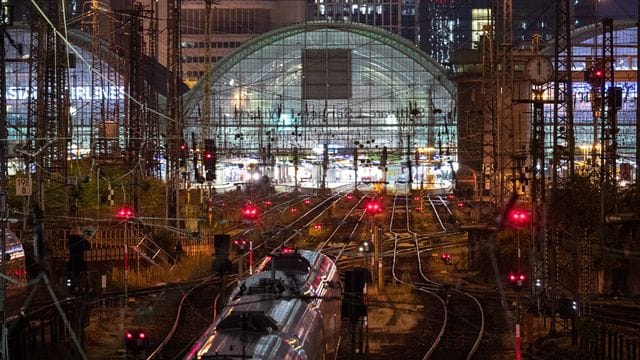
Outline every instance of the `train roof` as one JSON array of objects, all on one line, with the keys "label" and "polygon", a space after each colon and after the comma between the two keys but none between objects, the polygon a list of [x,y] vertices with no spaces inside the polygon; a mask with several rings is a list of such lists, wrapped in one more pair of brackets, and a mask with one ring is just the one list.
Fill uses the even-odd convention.
[{"label": "train roof", "polygon": [[201,358],[225,356],[234,357],[249,353],[252,359],[307,359],[309,351],[316,352],[316,346],[323,341],[323,314],[329,301],[340,301],[340,296],[335,293],[340,292],[339,277],[335,263],[327,256],[318,252],[307,250],[298,250],[271,256],[260,264],[258,271],[244,280],[234,289],[226,306],[216,322],[200,339],[191,352],[191,358]]},{"label": "train roof", "polygon": [[333,260],[326,255],[316,251],[308,250],[291,250],[289,249],[278,254],[273,254],[265,259],[257,268],[257,272],[268,271],[273,269],[275,263],[276,270],[280,270],[288,273],[299,272],[308,272],[312,270],[320,273],[328,277],[329,274],[336,271],[336,266]]}]

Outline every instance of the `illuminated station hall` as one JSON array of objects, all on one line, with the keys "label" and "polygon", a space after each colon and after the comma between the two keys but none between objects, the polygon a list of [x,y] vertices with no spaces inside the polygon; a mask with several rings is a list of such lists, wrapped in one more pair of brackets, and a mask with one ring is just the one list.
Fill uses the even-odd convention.
[{"label": "illuminated station hall", "polygon": [[[269,177],[275,183],[296,183],[293,157],[299,156],[297,179],[312,187],[322,187],[329,183],[353,183],[357,180],[370,181],[408,182],[410,175],[414,182],[434,185],[437,179],[450,179],[452,167],[456,161],[455,86],[447,77],[444,69],[404,39],[375,27],[350,23],[315,22],[281,28],[249,41],[214,67],[209,79],[202,79],[185,97],[184,103],[186,110],[185,133],[195,133],[197,137],[212,139],[224,155],[216,179],[227,182],[247,181],[247,169]],[[400,164],[401,160],[414,162],[413,172]],[[380,161],[389,163],[386,172],[381,170]]]},{"label": "illuminated station hall", "polygon": [[[214,66],[209,78],[204,78],[183,96],[184,125],[182,146],[188,148],[190,160],[194,153],[204,153],[205,145],[216,149],[215,185],[236,184],[267,177],[276,184],[299,182],[309,187],[321,187],[323,183],[352,183],[356,181],[355,162],[358,181],[409,181],[409,168],[400,165],[402,158],[421,163],[411,175],[414,181],[435,184],[437,179],[449,179],[456,160],[455,86],[447,77],[444,69],[404,39],[375,27],[355,24],[318,22],[281,28],[251,40]],[[73,45],[77,51],[74,67],[70,69],[71,115],[74,130],[69,157],[91,156],[110,157],[127,148],[128,140],[136,135],[128,125],[126,109],[130,102],[127,85],[118,73],[117,61],[92,59],[92,49]],[[28,64],[10,64],[8,100],[12,123],[11,136],[19,142],[26,135]],[[166,117],[149,112],[147,119],[156,118],[157,124],[150,121],[148,136],[141,145],[147,157],[145,167],[165,174],[162,146],[168,121]],[[378,168],[383,153],[387,153],[389,165],[386,174]],[[102,77],[91,73],[88,68],[100,66]],[[15,36],[21,42],[30,39],[25,31]],[[154,99],[163,104],[164,96],[156,91]],[[194,164],[190,161],[183,166],[193,174]],[[298,156],[297,181],[293,159]],[[80,42],[84,39],[78,34],[72,41]],[[326,156],[326,172],[321,170]],[[102,114],[113,114],[106,120]]]},{"label": "illuminated station hall", "polygon": [[[491,116],[480,95],[486,92],[481,50],[475,50],[477,61],[453,62],[452,69],[445,69],[407,40],[376,27],[361,24],[318,21],[282,27],[251,39],[219,61],[192,87],[181,86],[182,137],[173,138],[168,135],[175,120],[166,115],[166,70],[151,60],[145,66],[156,75],[141,88],[132,88],[125,78],[121,57],[82,32],[71,30],[68,35],[70,60],[68,82],[70,124],[58,123],[46,129],[35,129],[34,110],[27,105],[44,91],[30,86],[32,74],[28,60],[7,62],[7,105],[9,125],[9,174],[22,171],[21,156],[29,152],[25,141],[32,132],[59,133],[70,139],[67,158],[110,158],[126,155],[133,145],[137,150],[137,161],[148,175],[167,178],[167,150],[179,145],[186,160],[181,165],[184,183],[191,187],[207,181],[222,190],[253,181],[267,181],[273,184],[319,188],[358,183],[381,183],[449,191],[460,169],[466,169],[456,180],[472,180],[474,189],[481,188],[481,175],[487,171],[483,162],[487,117]],[[604,35],[601,24],[575,30],[573,80],[576,167],[587,169],[598,164],[603,115],[615,113],[617,121],[617,175],[622,184],[635,180],[637,147],[636,104],[637,92],[636,25],[615,21],[611,35]],[[532,111],[530,102],[514,104],[513,123],[505,125],[500,107],[497,112],[497,141],[499,169],[508,169],[500,158],[520,153],[528,157]],[[603,36],[613,44],[615,80],[605,80],[605,91],[620,94],[619,101],[602,105],[599,88],[591,77],[602,54]],[[514,54],[514,98],[533,98],[532,85],[524,73],[526,61],[538,53],[546,56],[554,65],[553,48],[540,43],[539,52],[529,49]],[[7,46],[7,58],[29,59],[30,31],[10,27],[12,46]],[[554,108],[548,102],[544,107],[546,157],[551,160]],[[553,98],[550,80],[542,91],[546,101]],[[206,153],[215,151],[215,172],[207,162]],[[528,159],[519,164],[526,169]]]},{"label": "illuminated station hall", "polygon": [[640,0],[1,0],[0,110],[0,255],[0,359],[78,359],[448,359],[580,359],[640,359],[640,175],[639,36]]}]

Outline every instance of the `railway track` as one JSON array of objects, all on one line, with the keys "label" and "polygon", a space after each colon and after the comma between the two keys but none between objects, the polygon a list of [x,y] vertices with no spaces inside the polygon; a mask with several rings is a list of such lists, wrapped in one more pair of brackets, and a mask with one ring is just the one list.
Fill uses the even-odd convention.
[{"label": "railway track", "polygon": [[[484,332],[484,311],[479,301],[472,295],[435,279],[423,270],[426,264],[423,258],[429,251],[425,250],[424,234],[419,241],[419,235],[412,230],[409,206],[409,200],[406,195],[400,201],[397,194],[393,203],[392,217],[390,221],[389,230],[393,237],[394,241],[392,272],[395,281],[409,286],[429,296],[433,305],[430,315],[440,319],[440,326],[434,329],[436,334],[433,338],[430,345],[424,351],[423,359],[449,359],[453,358],[470,359],[476,353]],[[397,272],[407,255],[406,247],[402,253],[398,250],[400,242],[408,240],[413,237],[414,254],[417,265],[418,275],[410,280],[399,278]],[[428,197],[434,217],[435,227],[429,238],[440,238],[451,231],[441,217],[434,201]],[[403,203],[405,216],[399,222],[395,217],[397,207],[399,203]],[[401,236],[401,231],[411,236]],[[432,241],[428,245],[433,246]]]},{"label": "railway track", "polygon": [[[146,359],[179,359],[185,356],[199,336],[213,323],[220,298],[220,279],[215,276],[211,276],[203,279],[182,291],[177,302],[178,303],[173,316],[169,317],[163,322],[166,334],[160,342],[156,340]],[[227,278],[225,286],[229,286],[235,282],[235,276]]]},{"label": "railway track", "polygon": [[[216,307],[221,307],[225,292],[220,286],[220,279],[215,276],[211,276],[201,280],[188,288],[184,288],[177,303],[177,309],[174,316],[163,321],[166,325],[171,324],[170,328],[164,325],[164,330],[159,330],[167,334],[160,343],[154,341],[153,347],[146,359],[178,359],[184,357],[203,332],[214,323]],[[333,202],[338,201],[342,195],[338,194],[327,198],[314,205],[286,226],[288,228],[298,224],[298,226],[307,226],[331,206]],[[270,245],[265,242],[258,243],[254,249],[262,257],[283,245],[292,242],[298,234],[294,234],[284,238],[278,245]],[[236,281],[236,275],[226,277],[224,289],[232,288]],[[235,258],[233,264],[239,263],[239,258]]]},{"label": "railway track", "polygon": [[[412,231],[409,199],[405,196],[402,202],[395,198],[390,220],[389,231],[393,245],[389,242],[380,254],[396,282],[410,286],[415,290],[428,295],[431,312],[425,332],[418,329],[415,334],[405,335],[414,338],[416,343],[425,343],[424,347],[405,349],[403,353],[421,354],[422,358],[436,358],[440,351],[465,348],[468,354],[473,354],[475,345],[471,344],[472,338],[481,338],[476,334],[467,334],[458,329],[472,329],[478,327],[463,323],[462,319],[476,323],[467,295],[453,291],[448,294],[443,293],[441,284],[430,276],[423,265],[430,253],[448,246],[459,246],[443,236],[454,232],[442,222],[433,220],[436,225],[429,233],[417,234]],[[226,276],[226,286],[220,286],[220,280],[213,276],[198,283],[182,284],[171,289],[158,289],[156,294],[135,295],[137,304],[152,303],[161,297],[167,305],[148,305],[156,307],[148,323],[138,321],[135,325],[150,329],[152,335],[148,352],[148,359],[180,358],[187,352],[195,340],[213,321],[215,312],[214,307],[216,297],[225,298],[221,293],[235,282],[235,276]],[[286,229],[307,227],[316,222],[328,209],[340,207],[341,215],[332,217],[335,221],[327,225],[322,236],[316,238],[315,247],[340,262],[340,268],[345,269],[362,266],[363,256],[358,247],[363,234],[370,234],[362,203],[370,197],[366,196],[350,198],[347,202],[344,193],[307,203],[303,211],[294,217],[276,217],[287,222],[278,224],[274,221],[269,224],[273,231],[281,231],[277,246],[298,241],[296,237],[302,235],[300,231],[290,231]],[[255,247],[257,260],[275,247],[257,243]],[[379,356],[403,350],[391,347],[379,349]],[[306,198],[298,198],[288,203],[288,207],[297,206]],[[407,279],[399,275],[401,271],[414,273],[415,277]],[[282,207],[274,206],[274,212],[282,212]],[[234,270],[240,257],[236,255]],[[407,311],[400,308],[393,311]],[[439,216],[434,212],[433,219]]]}]

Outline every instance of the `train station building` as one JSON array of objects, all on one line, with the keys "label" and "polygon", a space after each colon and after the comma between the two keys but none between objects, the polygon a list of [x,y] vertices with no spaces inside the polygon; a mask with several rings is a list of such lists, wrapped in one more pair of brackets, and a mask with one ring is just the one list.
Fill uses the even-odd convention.
[{"label": "train station building", "polygon": [[[350,23],[322,21],[283,27],[248,41],[213,67],[210,78],[202,78],[184,98],[186,113],[185,133],[195,133],[198,138],[213,139],[225,165],[216,178],[225,181],[242,181],[234,164],[242,168],[254,163],[251,168],[268,176],[276,183],[294,182],[294,156],[299,160],[298,178],[311,180],[312,186],[318,186],[323,176],[322,163],[328,159],[325,181],[352,183],[355,179],[354,165],[358,167],[358,178],[374,181],[386,177],[387,181],[406,180],[410,172],[406,164],[411,162],[415,168],[412,173],[413,182],[434,182],[436,172],[445,177],[450,175],[455,159],[457,137],[455,85],[447,78],[445,70],[404,38],[372,26]],[[383,148],[387,154],[387,174],[380,171]]]},{"label": "train station building", "polygon": [[[339,183],[385,180],[391,183],[413,181],[414,186],[437,184],[451,179],[451,172],[464,164],[479,172],[482,164],[482,118],[475,115],[483,111],[478,103],[481,64],[457,64],[450,73],[406,39],[377,27],[347,22],[319,21],[281,27],[247,41],[212,65],[210,76],[202,77],[183,97],[185,144],[194,139],[196,153],[205,139],[214,140],[218,150],[216,185],[249,181],[257,176],[267,176],[275,183],[305,182],[312,187],[319,187],[322,181]],[[101,45],[96,52],[91,36],[72,30],[69,34],[69,53],[74,55],[74,66],[69,68],[69,158],[119,156],[131,137],[129,112],[132,104],[121,55]],[[7,111],[9,127],[10,173],[24,171],[23,155],[35,151],[26,147],[28,137],[34,135],[34,108],[29,106],[37,97],[33,69],[29,64],[31,35],[28,28],[11,27],[7,31],[12,40],[7,45]],[[637,144],[636,24],[629,22],[615,22],[613,36],[616,74],[615,85],[622,95],[617,115],[618,174],[622,181],[633,182]],[[591,86],[582,73],[601,54],[602,30],[592,26],[574,30],[574,110],[576,165],[589,168],[589,156],[599,139],[597,110],[591,97]],[[145,157],[148,174],[165,175],[165,118],[158,111],[145,114],[146,137],[144,145],[151,155]],[[519,105],[515,114],[518,142],[526,155],[530,136],[530,105]],[[156,62],[149,66],[154,75],[147,99],[163,106],[165,72]],[[527,98],[530,87],[522,75],[525,57],[513,66],[518,80],[516,96]],[[550,159],[553,107],[545,104],[546,147]],[[380,169],[385,147],[387,154],[386,174]],[[475,80],[465,83],[458,80],[467,75]],[[193,174],[193,163],[188,162],[186,172]],[[552,54],[543,48],[542,53],[551,58]],[[293,162],[297,156],[297,173]]]}]

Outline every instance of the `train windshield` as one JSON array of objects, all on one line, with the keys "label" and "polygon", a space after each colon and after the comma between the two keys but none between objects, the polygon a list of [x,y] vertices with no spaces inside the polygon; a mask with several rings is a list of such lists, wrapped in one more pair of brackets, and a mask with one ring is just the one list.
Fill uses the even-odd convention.
[{"label": "train windshield", "polygon": [[261,312],[255,312],[252,311],[248,312],[235,312],[226,317],[217,325],[216,329],[220,331],[230,331],[239,330],[251,332],[267,333],[271,330],[277,329],[277,324],[272,319]]},{"label": "train windshield", "polygon": [[275,266],[275,270],[286,272],[300,272],[304,273],[308,272],[311,266],[309,261],[303,257],[297,254],[287,255],[273,256],[268,270],[272,270]]}]

